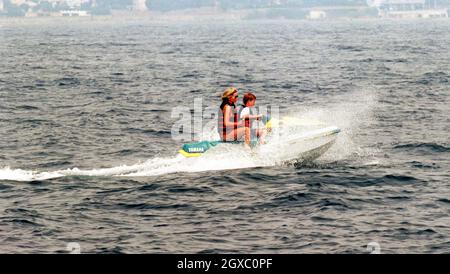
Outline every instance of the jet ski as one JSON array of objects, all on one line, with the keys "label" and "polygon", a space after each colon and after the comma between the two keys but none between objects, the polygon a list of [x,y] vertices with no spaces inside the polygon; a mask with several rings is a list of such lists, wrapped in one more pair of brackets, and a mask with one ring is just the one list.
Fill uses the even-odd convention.
[{"label": "jet ski", "polygon": [[[286,162],[292,162],[296,163],[314,160],[324,154],[334,143],[338,135],[341,130],[335,126],[328,126],[318,121],[287,116],[279,120],[274,118],[265,120],[265,126],[269,131],[265,144],[259,146],[257,140],[252,140],[251,149],[253,155],[266,158],[277,157],[277,161]],[[221,148],[229,146],[239,146],[244,147],[244,141],[225,142],[220,140],[203,141],[192,143],[184,144],[178,153],[187,158],[203,157],[216,151],[221,151]]]}]

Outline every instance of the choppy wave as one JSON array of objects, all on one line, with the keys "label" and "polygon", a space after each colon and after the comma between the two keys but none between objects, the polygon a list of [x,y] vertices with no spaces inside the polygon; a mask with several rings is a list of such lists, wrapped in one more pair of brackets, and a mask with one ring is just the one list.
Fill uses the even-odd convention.
[{"label": "choppy wave", "polygon": [[423,75],[420,79],[416,81],[417,84],[430,85],[428,84],[435,83],[448,83],[450,76],[446,73],[441,71],[438,71],[434,72],[428,72],[424,74]]},{"label": "choppy wave", "polygon": [[430,143],[414,143],[402,144],[398,144],[393,147],[394,149],[411,150],[418,150],[435,153],[436,152],[440,153],[443,152],[450,152],[450,147],[440,144],[432,142]]}]

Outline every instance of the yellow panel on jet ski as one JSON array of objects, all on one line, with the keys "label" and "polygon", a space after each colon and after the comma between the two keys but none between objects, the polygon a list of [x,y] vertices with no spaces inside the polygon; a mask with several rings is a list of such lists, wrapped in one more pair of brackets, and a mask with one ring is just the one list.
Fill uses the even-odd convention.
[{"label": "yellow panel on jet ski", "polygon": [[179,153],[186,157],[199,157],[203,154],[201,153],[191,153],[187,152],[182,149],[178,151],[180,152]]},{"label": "yellow panel on jet ski", "polygon": [[266,124],[266,128],[274,128],[282,126],[303,126],[320,125],[324,125],[324,123],[317,120],[293,117],[286,116],[279,120],[274,118],[270,119]]}]

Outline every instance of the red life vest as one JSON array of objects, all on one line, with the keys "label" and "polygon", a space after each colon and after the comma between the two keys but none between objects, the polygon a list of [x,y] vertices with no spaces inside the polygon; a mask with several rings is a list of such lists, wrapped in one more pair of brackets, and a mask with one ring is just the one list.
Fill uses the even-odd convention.
[{"label": "red life vest", "polygon": [[[232,129],[236,129],[238,128],[235,123],[235,125],[231,127],[226,127],[224,121],[224,117],[223,108],[226,106],[224,105],[219,109],[218,120],[218,132],[222,140],[223,140],[226,135],[227,131],[231,131]],[[233,122],[236,123],[238,122],[239,116],[238,112],[235,105],[231,105],[229,104],[227,105],[231,107],[231,109],[233,116]],[[234,141],[237,141],[237,131],[235,130],[234,133]]]}]

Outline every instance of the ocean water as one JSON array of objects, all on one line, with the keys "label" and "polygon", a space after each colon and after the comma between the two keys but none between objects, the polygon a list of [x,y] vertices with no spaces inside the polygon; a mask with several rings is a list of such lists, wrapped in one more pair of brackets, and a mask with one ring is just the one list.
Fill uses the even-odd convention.
[{"label": "ocean water", "polygon": [[[76,243],[84,253],[367,253],[367,244],[376,241],[382,253],[450,253],[450,20],[387,21],[375,20],[297,21],[169,22],[141,19],[38,19],[10,19],[0,21],[0,253],[65,253],[69,243]],[[203,107],[217,107],[220,93],[228,86],[236,86],[242,91],[252,90],[258,97],[257,105],[278,105],[281,113],[338,126],[342,130],[332,148],[317,160],[299,165],[285,164],[269,159],[263,163],[254,161],[238,150],[230,157],[217,153],[207,160],[185,161],[176,154],[183,142],[172,139],[171,131],[176,119],[171,116],[175,107],[193,108],[194,99],[202,99]]]}]

